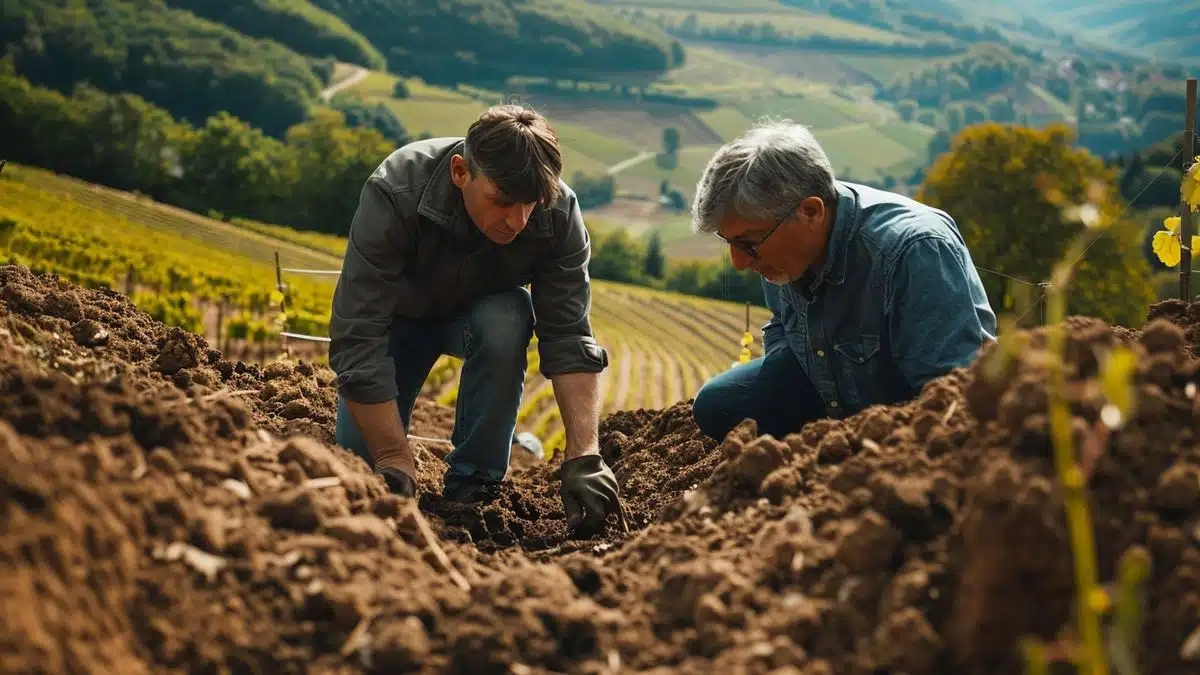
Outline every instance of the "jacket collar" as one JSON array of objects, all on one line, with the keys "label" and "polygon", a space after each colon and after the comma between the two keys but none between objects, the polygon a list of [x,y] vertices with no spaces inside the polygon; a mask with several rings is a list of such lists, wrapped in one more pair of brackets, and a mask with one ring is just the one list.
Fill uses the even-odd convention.
[{"label": "jacket collar", "polygon": [[[475,226],[466,211],[461,190],[451,181],[450,171],[451,157],[457,153],[462,155],[465,143],[461,139],[447,149],[433,166],[418,204],[418,213],[450,231],[457,239],[470,239]],[[548,209],[536,208],[531,216],[527,227],[516,238],[528,237],[539,238],[552,236],[552,224]]]},{"label": "jacket collar", "polygon": [[838,196],[837,211],[831,230],[827,248],[827,256],[822,268],[815,277],[808,275],[795,282],[796,289],[811,297],[822,284],[840,285],[845,282],[847,271],[847,254],[850,243],[858,232],[858,202],[856,193],[841,181],[835,181],[835,188]]}]

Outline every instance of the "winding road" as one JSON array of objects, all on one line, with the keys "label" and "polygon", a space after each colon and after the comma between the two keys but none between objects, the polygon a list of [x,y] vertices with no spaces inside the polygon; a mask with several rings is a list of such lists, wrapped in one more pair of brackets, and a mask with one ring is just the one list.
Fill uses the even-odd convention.
[{"label": "winding road", "polygon": [[370,72],[369,70],[360,66],[352,66],[355,70],[351,75],[324,89],[320,93],[320,97],[324,103],[328,103],[336,93],[344,89],[352,86],[360,82],[368,76]]}]

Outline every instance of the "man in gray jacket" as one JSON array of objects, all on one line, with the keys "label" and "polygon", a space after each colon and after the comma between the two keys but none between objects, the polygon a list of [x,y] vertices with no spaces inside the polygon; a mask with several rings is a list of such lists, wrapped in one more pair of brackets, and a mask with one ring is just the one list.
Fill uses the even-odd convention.
[{"label": "man in gray jacket", "polygon": [[597,532],[609,513],[620,513],[617,482],[598,452],[598,375],[608,364],[607,352],[593,338],[590,322],[590,241],[575,194],[561,179],[562,161],[556,137],[546,119],[530,109],[507,105],[490,108],[471,125],[465,137],[437,138],[411,143],[390,154],[366,181],[350,229],[344,263],[332,304],[330,359],[339,393],[336,440],[366,460],[397,495],[415,496],[415,465],[406,432],[416,397],[438,356],[448,354],[463,358],[451,451],[442,496],[455,501],[476,501],[493,496],[507,469],[527,364],[526,351],[536,328],[541,373],[551,380],[566,432],[560,489],[569,530]]}]

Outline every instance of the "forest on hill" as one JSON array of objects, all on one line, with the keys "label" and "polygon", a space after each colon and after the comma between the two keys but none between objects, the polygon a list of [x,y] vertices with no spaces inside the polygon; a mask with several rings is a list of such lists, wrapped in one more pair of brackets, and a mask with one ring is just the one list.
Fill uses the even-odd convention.
[{"label": "forest on hill", "polygon": [[579,0],[311,0],[315,5],[345,20],[381,50],[387,58],[389,70],[397,74],[417,76],[432,84],[495,83],[515,75],[562,77],[568,79],[614,73],[658,74],[684,62],[684,48],[660,31],[623,21],[610,13]]},{"label": "forest on hill", "polygon": [[0,19],[0,39],[17,72],[33,83],[65,93],[83,81],[107,93],[134,93],[193,126],[224,110],[275,137],[308,118],[338,59],[424,78],[431,83],[496,82],[515,75],[576,77],[618,72],[658,73],[684,61],[684,49],[660,31],[634,26],[579,0],[316,0],[255,0],[238,4],[214,0],[6,0]]},{"label": "forest on hill", "polygon": [[191,12],[196,15],[227,26],[248,36],[276,41],[299,53],[316,57],[331,57],[340,61],[374,69],[385,69],[387,62],[379,50],[340,18],[313,5],[306,0],[242,0],[238,2],[226,2],[218,0],[165,0],[169,6]]}]

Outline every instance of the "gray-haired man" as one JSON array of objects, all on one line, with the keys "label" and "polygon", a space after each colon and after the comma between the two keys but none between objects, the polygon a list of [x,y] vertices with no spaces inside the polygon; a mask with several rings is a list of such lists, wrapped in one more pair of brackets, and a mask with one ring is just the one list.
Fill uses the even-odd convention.
[{"label": "gray-haired man", "polygon": [[718,440],[745,418],[756,419],[760,432],[782,437],[821,417],[846,417],[872,404],[900,402],[914,397],[929,380],[971,362],[984,342],[994,337],[997,322],[962,236],[950,215],[900,195],[835,179],[830,160],[807,128],[786,121],[760,124],[718,150],[702,173],[692,207],[693,230],[715,234],[729,244],[735,269],[752,269],[762,275],[765,301],[774,314],[764,327],[764,356],[716,376],[699,390],[692,409],[699,428]]}]

